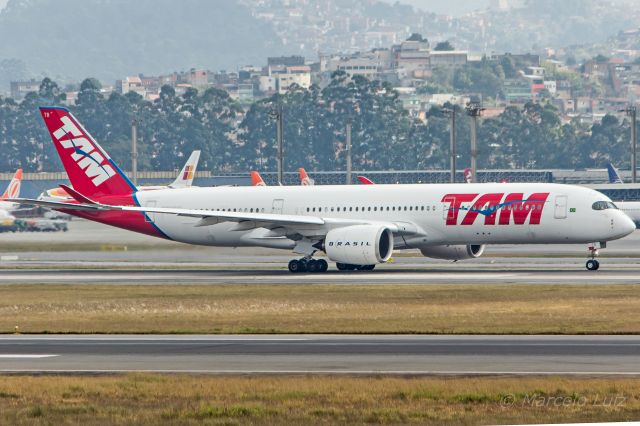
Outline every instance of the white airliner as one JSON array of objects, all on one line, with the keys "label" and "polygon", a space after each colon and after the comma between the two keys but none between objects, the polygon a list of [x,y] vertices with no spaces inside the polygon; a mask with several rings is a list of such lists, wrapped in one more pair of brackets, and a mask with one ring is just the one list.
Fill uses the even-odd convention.
[{"label": "white airliner", "polygon": [[[228,187],[169,189],[139,192],[97,143],[65,108],[45,107],[41,112],[73,187],[65,188],[75,200],[67,202],[19,199],[15,201],[47,206],[94,221],[154,236],[192,244],[235,247],[256,246],[290,250],[305,257],[289,262],[290,271],[325,271],[329,264],[323,259],[313,260],[314,253],[321,251],[342,270],[359,269],[369,270],[390,259],[394,250],[418,249],[427,257],[455,260],[476,258],[482,255],[485,244],[537,244],[598,243],[603,248],[608,241],[624,237],[635,230],[634,223],[603,194],[584,187],[539,183],[368,185],[321,186]],[[598,269],[598,261],[592,258],[587,261],[587,269]]]}]

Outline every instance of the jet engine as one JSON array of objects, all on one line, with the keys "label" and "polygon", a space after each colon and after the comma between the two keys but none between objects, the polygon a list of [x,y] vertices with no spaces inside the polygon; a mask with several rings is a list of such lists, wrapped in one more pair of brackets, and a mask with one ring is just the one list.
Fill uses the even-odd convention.
[{"label": "jet engine", "polygon": [[478,258],[483,254],[486,245],[444,245],[440,246],[426,247],[421,249],[421,253],[426,257],[449,260],[462,260]]},{"label": "jet engine", "polygon": [[324,243],[324,250],[329,258],[333,261],[345,264],[362,265],[372,265],[388,261],[392,254],[393,248],[393,233],[387,228],[383,226],[373,225],[353,225],[332,230],[327,233]]}]

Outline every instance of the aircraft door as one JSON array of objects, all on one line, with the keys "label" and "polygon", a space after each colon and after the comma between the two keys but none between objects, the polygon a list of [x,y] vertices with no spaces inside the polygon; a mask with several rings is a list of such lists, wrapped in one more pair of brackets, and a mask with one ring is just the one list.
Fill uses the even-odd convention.
[{"label": "aircraft door", "polygon": [[283,208],[284,200],[282,199],[274,199],[272,205],[272,213],[277,214],[282,214],[283,212]]},{"label": "aircraft door", "polygon": [[567,218],[567,211],[568,197],[565,195],[558,195],[555,199],[555,204],[554,217],[557,219],[563,219]]}]

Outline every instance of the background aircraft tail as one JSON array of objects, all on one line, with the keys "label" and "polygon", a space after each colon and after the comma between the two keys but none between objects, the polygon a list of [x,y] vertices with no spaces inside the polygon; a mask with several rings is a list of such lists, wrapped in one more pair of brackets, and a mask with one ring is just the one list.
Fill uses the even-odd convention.
[{"label": "background aircraft tail", "polygon": [[108,195],[126,195],[137,191],[135,186],[119,168],[108,155],[67,109],[60,107],[41,107],[40,111],[72,185],[74,189],[88,197],[98,197]]},{"label": "background aircraft tail", "polygon": [[618,171],[612,163],[608,163],[607,168],[609,180],[609,183],[617,184],[621,184],[624,183]]},{"label": "background aircraft tail", "polygon": [[464,178],[466,183],[473,183],[473,177],[470,168],[465,168],[463,174],[464,172]]},{"label": "background aircraft tail", "polygon": [[314,184],[314,180],[309,177],[304,168],[299,168],[299,170],[298,170],[301,183],[302,186],[313,186]]},{"label": "background aircraft tail", "polygon": [[359,181],[361,183],[365,185],[373,185],[374,183],[373,181],[368,178],[364,176],[359,175],[357,178]]},{"label": "background aircraft tail", "polygon": [[251,176],[252,186],[266,186],[266,185],[258,171],[251,171]]},{"label": "background aircraft tail", "polygon": [[21,183],[23,175],[23,169],[17,169],[10,183],[5,191],[0,198],[0,199],[15,198],[19,198]]},{"label": "background aircraft tail", "polygon": [[184,188],[191,187],[196,171],[201,151],[195,149],[192,153],[174,182],[168,186],[174,188]]}]

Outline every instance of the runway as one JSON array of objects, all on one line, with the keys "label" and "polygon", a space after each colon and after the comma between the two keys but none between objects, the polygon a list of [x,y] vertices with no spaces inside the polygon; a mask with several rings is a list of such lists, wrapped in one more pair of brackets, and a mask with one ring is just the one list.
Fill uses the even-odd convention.
[{"label": "runway", "polygon": [[640,375],[640,336],[399,336],[341,335],[197,336],[0,336],[0,372],[70,372],[99,373],[137,371],[227,374],[238,373],[261,373],[428,374],[457,375],[480,374],[542,374],[601,375]]},{"label": "runway", "polygon": [[335,270],[322,274],[292,274],[282,266],[271,266],[263,264],[222,265],[215,268],[199,269],[175,269],[161,265],[139,266],[133,270],[130,265],[114,269],[99,268],[87,269],[3,269],[0,274],[0,285],[7,284],[142,284],[151,285],[200,284],[204,285],[221,284],[276,284],[280,285],[305,284],[499,284],[640,284],[640,266],[629,263],[607,264],[604,260],[600,271],[588,271],[580,264],[560,262],[553,264],[546,262],[514,264],[505,262],[489,264],[466,264],[408,265],[404,264],[384,265],[371,272],[363,271],[341,272]]}]

